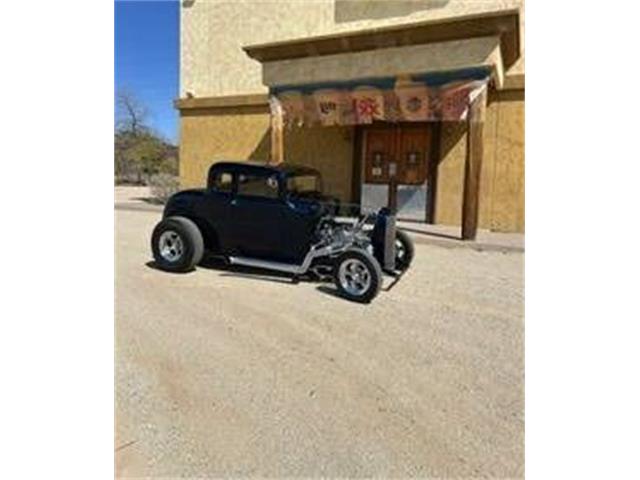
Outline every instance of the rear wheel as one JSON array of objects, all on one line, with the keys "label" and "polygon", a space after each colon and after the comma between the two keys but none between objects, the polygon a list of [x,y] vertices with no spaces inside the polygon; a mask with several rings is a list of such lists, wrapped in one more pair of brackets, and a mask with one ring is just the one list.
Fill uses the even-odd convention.
[{"label": "rear wheel", "polygon": [[351,249],[341,254],[335,261],[334,274],[334,281],[338,289],[342,295],[351,300],[362,303],[368,303],[379,294],[382,283],[382,273],[380,265],[372,255],[363,249]]},{"label": "rear wheel", "polygon": [[194,222],[184,217],[175,216],[163,219],[154,229],[151,240],[154,259],[157,266],[164,270],[175,272],[185,272],[193,269],[196,264],[202,259],[204,252],[204,244],[201,232]]}]

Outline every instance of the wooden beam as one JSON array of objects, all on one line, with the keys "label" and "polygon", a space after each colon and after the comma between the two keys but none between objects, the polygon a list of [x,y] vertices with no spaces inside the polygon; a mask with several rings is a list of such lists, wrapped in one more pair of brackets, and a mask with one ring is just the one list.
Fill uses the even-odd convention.
[{"label": "wooden beam", "polygon": [[361,193],[362,173],[364,162],[364,141],[366,133],[362,125],[356,125],[353,127],[354,131],[352,169],[351,198],[351,203],[355,204],[359,204],[361,200]]},{"label": "wooden beam", "polygon": [[278,164],[284,162],[284,134],[283,113],[281,105],[277,104],[272,105],[270,118],[271,148],[270,160],[269,163],[274,164]]},{"label": "wooden beam", "polygon": [[428,128],[431,128],[431,136],[429,156],[426,160],[428,169],[427,184],[427,198],[425,216],[425,223],[435,223],[435,207],[437,196],[437,191],[438,171],[441,153],[442,121],[430,123]]},{"label": "wooden beam", "polygon": [[486,89],[475,98],[469,107],[467,118],[467,137],[462,211],[462,232],[461,236],[463,240],[475,240],[477,232],[479,205],[480,182],[483,156],[483,142],[484,110],[486,106]]}]

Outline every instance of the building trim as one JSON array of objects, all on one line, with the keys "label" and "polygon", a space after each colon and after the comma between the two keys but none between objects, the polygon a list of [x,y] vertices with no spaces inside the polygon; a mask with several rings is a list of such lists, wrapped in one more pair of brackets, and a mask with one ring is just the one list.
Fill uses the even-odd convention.
[{"label": "building trim", "polygon": [[258,107],[268,105],[268,94],[246,94],[244,95],[221,96],[205,97],[199,97],[181,98],[174,100],[174,107],[179,110],[204,109],[219,109],[243,107]]},{"label": "building trim", "polygon": [[243,47],[248,56],[263,63],[273,61],[360,51],[420,44],[440,42],[496,35],[500,37],[500,45],[505,69],[513,65],[520,56],[519,9],[505,10],[397,25],[329,34],[327,35],[247,46]]}]

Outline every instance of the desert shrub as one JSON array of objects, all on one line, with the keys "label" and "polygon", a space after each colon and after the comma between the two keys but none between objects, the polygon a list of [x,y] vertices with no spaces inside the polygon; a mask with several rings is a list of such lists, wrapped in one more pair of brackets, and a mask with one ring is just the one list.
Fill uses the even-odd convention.
[{"label": "desert shrub", "polygon": [[166,173],[158,173],[150,176],[148,182],[153,198],[159,203],[165,203],[171,195],[178,191],[179,187],[179,181],[177,176]]}]

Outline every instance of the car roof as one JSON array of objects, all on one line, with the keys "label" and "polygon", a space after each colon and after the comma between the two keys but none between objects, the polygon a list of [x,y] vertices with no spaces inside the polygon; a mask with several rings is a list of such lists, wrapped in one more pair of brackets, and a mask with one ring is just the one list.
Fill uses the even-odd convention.
[{"label": "car roof", "polygon": [[288,163],[270,164],[254,161],[222,161],[214,163],[211,167],[211,169],[220,170],[225,170],[238,171],[250,169],[257,169],[264,170],[276,173],[283,173],[287,175],[316,174],[319,172],[316,169],[303,165]]}]

